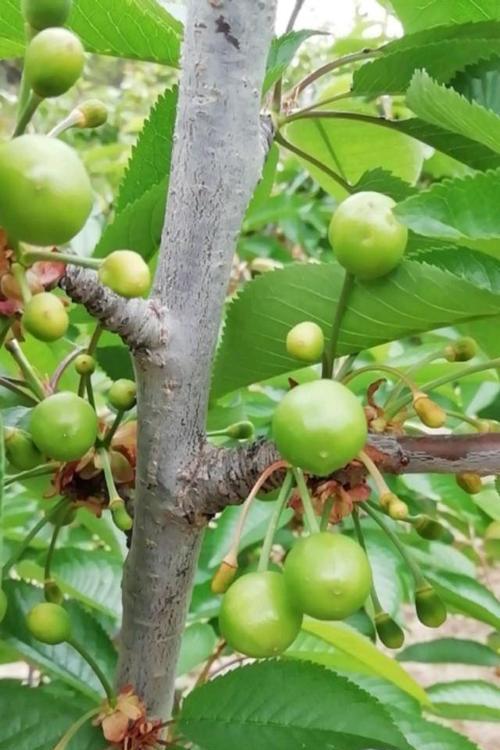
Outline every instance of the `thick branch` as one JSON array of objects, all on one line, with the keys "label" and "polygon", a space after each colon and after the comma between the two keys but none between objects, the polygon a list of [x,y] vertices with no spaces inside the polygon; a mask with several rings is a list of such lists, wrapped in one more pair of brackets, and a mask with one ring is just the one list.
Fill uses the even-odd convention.
[{"label": "thick branch", "polygon": [[82,304],[93,317],[100,321],[104,328],[120,335],[133,352],[137,351],[158,357],[158,351],[165,342],[164,312],[160,304],[153,300],[133,299],[127,300],[113,293],[100,284],[95,271],[75,266],[69,266],[60,284],[73,301]]},{"label": "thick branch", "polygon": [[162,305],[168,300],[168,346],[161,364],[139,354],[135,358],[138,386],[139,429],[138,434],[138,461],[134,531],[123,583],[124,613],[118,682],[132,683],[153,713],[167,714],[172,703],[177,658],[192,586],[202,532],[193,499],[186,490],[185,470],[203,443],[212,358],[217,340],[236,241],[249,202],[262,169],[269,128],[261,123],[259,109],[266,59],[274,27],[275,0],[188,0],[179,99],[166,219],[153,295]]},{"label": "thick branch", "polygon": [[[395,474],[476,472],[481,475],[500,474],[500,433],[469,435],[431,435],[422,437],[371,435],[369,441],[377,464],[383,472]],[[211,515],[231,504],[240,504],[264,469],[279,458],[275,446],[270,442],[259,442],[237,450],[228,450],[207,446],[203,453],[203,460],[199,460],[192,468],[192,484],[193,492],[200,490],[200,512]],[[335,476],[341,479],[344,473],[342,469]]]}]

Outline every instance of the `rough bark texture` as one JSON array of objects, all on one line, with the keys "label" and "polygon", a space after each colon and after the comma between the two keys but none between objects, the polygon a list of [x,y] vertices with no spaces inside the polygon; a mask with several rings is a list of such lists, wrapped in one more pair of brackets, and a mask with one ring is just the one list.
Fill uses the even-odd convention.
[{"label": "rough bark texture", "polygon": [[133,299],[127,300],[115,294],[101,285],[95,271],[75,266],[68,266],[60,285],[74,301],[84,305],[89,312],[109,330],[120,335],[132,352],[140,351],[147,356],[161,357],[161,352],[166,342],[166,333],[162,320],[164,312],[161,302],[154,300]]},{"label": "rough bark texture", "polygon": [[[370,435],[368,444],[372,457],[383,472],[393,474],[438,473],[456,474],[462,472],[475,472],[481,475],[500,474],[500,433],[464,435],[430,435],[423,437],[376,435]],[[273,443],[262,441],[237,450],[226,450],[209,446],[204,449],[202,459],[196,460],[200,467],[196,473],[199,486],[200,509],[211,516],[231,504],[239,504],[246,496],[264,469],[280,458]],[[331,476],[342,480],[346,471],[342,470]]]},{"label": "rough bark texture", "polygon": [[123,583],[124,615],[118,683],[132,682],[152,712],[167,715],[172,703],[175,669],[204,521],[196,509],[196,494],[190,495],[184,469],[200,451],[203,440],[211,365],[237,237],[247,205],[261,173],[264,153],[259,114],[260,96],[267,54],[274,27],[275,0],[189,0],[169,197],[158,270],[152,299],[169,306],[164,322],[168,332],[168,346],[159,362],[139,351],[135,357],[139,399],[138,470],[134,532]]}]

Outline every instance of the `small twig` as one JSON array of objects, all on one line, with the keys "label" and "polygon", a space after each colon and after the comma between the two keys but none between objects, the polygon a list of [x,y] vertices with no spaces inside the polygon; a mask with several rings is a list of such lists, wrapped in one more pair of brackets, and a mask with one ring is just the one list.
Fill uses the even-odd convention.
[{"label": "small twig", "polygon": [[352,186],[342,177],[337,173],[311,155],[303,151],[295,146],[284,137],[280,131],[275,136],[275,140],[291,152],[310,163],[322,171],[330,177],[349,193],[352,193]]},{"label": "small twig", "polygon": [[287,24],[285,31],[286,34],[293,30],[299,14],[306,0],[296,0],[295,5],[293,9]]}]

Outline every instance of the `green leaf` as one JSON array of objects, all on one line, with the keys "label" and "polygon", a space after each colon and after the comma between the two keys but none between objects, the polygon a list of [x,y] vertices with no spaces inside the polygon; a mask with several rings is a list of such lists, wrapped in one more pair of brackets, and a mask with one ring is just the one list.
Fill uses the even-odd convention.
[{"label": "green leaf", "polygon": [[359,661],[368,669],[368,673],[381,677],[388,681],[393,683],[399,688],[410,695],[424,705],[428,702],[423,688],[393,659],[387,656],[381,651],[367,638],[343,623],[335,623],[331,622],[325,623],[310,619],[306,619],[303,624],[303,630],[321,639],[335,648],[355,657]]},{"label": "green leaf", "polygon": [[391,4],[402,22],[407,32],[412,32],[429,29],[431,27],[452,23],[457,25],[469,22],[477,22],[491,20],[500,20],[500,9],[497,0],[452,0],[391,0]]},{"label": "green leaf", "polygon": [[479,721],[500,721],[500,688],[490,683],[477,680],[464,680],[448,683],[441,683],[433,685],[426,691],[432,702],[434,712],[446,718]]},{"label": "green leaf", "polygon": [[409,662],[466,664],[495,667],[500,665],[500,655],[486,645],[470,640],[454,638],[444,638],[431,641],[411,644],[397,654],[398,661]]},{"label": "green leaf", "polygon": [[433,570],[427,570],[426,575],[447,604],[458,612],[476,619],[498,629],[500,628],[500,603],[493,593],[475,579],[452,573],[437,572]]},{"label": "green leaf", "polygon": [[195,623],[186,629],[183,635],[181,649],[179,659],[177,665],[177,675],[182,675],[186,674],[203,662],[207,660],[214,650],[217,642],[217,637],[212,627],[205,623]]},{"label": "green leaf", "polygon": [[496,153],[500,153],[500,116],[482,107],[474,102],[470,102],[462,96],[453,90],[437,83],[430,78],[425,71],[417,71],[414,75],[407,93],[406,98],[408,105],[418,117],[430,123],[446,129],[482,144]]},{"label": "green leaf", "polygon": [[[65,593],[77,599],[87,606],[98,609],[114,619],[118,619],[121,615],[121,590],[122,564],[108,553],[98,550],[85,550],[67,547],[55,551],[51,569],[51,575]],[[16,567],[21,577],[44,582],[44,554],[39,564],[26,560]]]},{"label": "green leaf", "polygon": [[407,740],[415,750],[481,750],[478,746],[462,735],[446,727],[427,721],[420,717],[415,715],[397,711],[390,708],[390,712],[396,724]]},{"label": "green leaf", "polygon": [[164,180],[169,174],[175,122],[177,101],[177,87],[166,91],[157,101],[144,124],[143,128],[134,147],[125,173],[119,189],[116,204],[116,210],[119,214],[127,204],[132,203],[141,197],[145,191]]},{"label": "green leaf", "polygon": [[500,115],[500,61],[497,56],[493,59],[484,61],[476,65],[468,66],[457,74],[451,83],[452,87],[470,101],[474,101],[486,108]]},{"label": "green leaf", "polygon": [[[3,587],[8,596],[9,604],[6,616],[0,627],[0,637],[29,662],[39,667],[41,671],[58,678],[79,692],[94,700],[102,697],[102,688],[93,671],[77,652],[66,643],[55,646],[42,644],[32,637],[25,624],[25,618],[28,611],[43,599],[41,590],[24,582],[6,581]],[[111,641],[97,621],[75,602],[67,602],[65,606],[70,614],[74,636],[80,642],[90,651],[108,677],[112,681],[116,663],[116,651]]]},{"label": "green leaf", "polygon": [[[245,750],[261,747],[285,750],[296,748],[307,750],[330,747],[340,750],[381,750],[385,748],[408,750],[409,746],[390,718],[385,708],[370,695],[346,679],[316,665],[293,662],[265,661],[235,670],[195,690],[185,699],[180,716],[180,729],[187,737],[207,750],[235,747]],[[364,717],[362,721],[352,721],[355,715]]]},{"label": "green leaf", "polygon": [[[361,122],[336,118],[319,117],[312,119],[302,119],[294,121],[286,126],[286,136],[290,142],[328,167],[352,185],[356,184],[365,172],[381,168],[408,183],[415,183],[420,173],[423,161],[423,150],[421,144],[394,129],[381,128],[367,120]],[[346,193],[330,176],[304,159],[300,160],[303,166],[326,191],[337,197],[343,197]]]},{"label": "green leaf", "polygon": [[160,244],[165,212],[167,185],[167,177],[161,182],[154,185],[144,192],[140,198],[126,205],[106,228],[94,252],[95,257],[102,257],[117,249],[132,249],[140,254],[148,261],[157,250]]},{"label": "green leaf", "polygon": [[415,232],[428,237],[435,237],[457,241],[468,239],[488,239],[500,237],[500,218],[498,210],[500,199],[500,169],[471,175],[464,178],[448,180],[433,185],[427,190],[409,197],[395,208],[395,213],[399,219]]},{"label": "green leaf", "polygon": [[415,192],[414,188],[406,182],[389,172],[381,168],[378,168],[364,173],[353,188],[353,192],[370,191],[380,192],[391,197],[397,202],[403,201]]},{"label": "green leaf", "polygon": [[279,37],[273,38],[267,60],[266,69],[266,73],[263,86],[263,94],[265,94],[282,75],[291,62],[303,42],[314,35],[321,34],[317,31],[304,29],[297,31],[291,31]]},{"label": "green leaf", "polygon": [[[338,302],[344,271],[335,263],[325,264],[295,264],[281,270],[262,275],[246,285],[229,306],[223,337],[215,363],[213,393],[216,397],[239,388],[297,369],[297,362],[287,354],[285,347],[286,334],[294,325],[306,319],[319,323],[328,339],[334,307]],[[500,286],[493,293],[486,289],[478,289],[470,282],[429,264],[406,260],[390,275],[371,283],[356,283],[340,332],[338,354],[346,354],[358,351],[411,334],[458,323],[474,317],[500,314]]]},{"label": "green leaf", "polygon": [[[181,24],[170,15],[156,0],[78,0],[73,6],[68,26],[79,35],[88,51],[101,54],[155,62],[177,67],[180,54]],[[0,39],[4,38],[24,47],[24,31],[19,0],[2,0],[2,14],[0,18]]]},{"label": "green leaf", "polygon": [[[66,695],[57,695],[56,701],[51,690],[45,686],[34,688],[27,687],[16,681],[2,679],[0,683],[0,703],[4,708],[3,720],[0,724],[0,750],[51,750],[63,736],[72,724],[92,708],[92,704],[80,696],[75,700]],[[92,726],[90,718],[70,743],[69,750],[102,750],[103,744],[102,729]]]},{"label": "green leaf", "polygon": [[110,378],[114,380],[121,378],[125,378],[134,379],[134,373],[132,361],[130,353],[126,347],[118,346],[98,347],[96,354],[99,364]]},{"label": "green leaf", "polygon": [[[462,70],[465,66],[488,58],[500,52],[500,24],[477,24],[467,26],[472,38],[464,38],[465,34],[457,39],[456,28],[452,26],[447,28],[447,39],[442,32],[439,39],[435,40],[431,32],[426,33],[423,40],[421,34],[404,37],[405,44],[403,48],[396,42],[383,48],[383,54],[372,62],[367,63],[357,70],[353,79],[353,92],[358,95],[376,96],[382,94],[402,94],[407,88],[415,71],[424,67],[428,74],[441,83],[447,83],[458,70]],[[484,37],[478,36],[483,31]]]}]

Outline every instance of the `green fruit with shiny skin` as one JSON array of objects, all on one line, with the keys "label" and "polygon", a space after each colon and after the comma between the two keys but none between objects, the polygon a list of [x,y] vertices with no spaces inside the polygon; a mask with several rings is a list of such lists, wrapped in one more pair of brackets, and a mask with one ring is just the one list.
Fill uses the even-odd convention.
[{"label": "green fruit with shiny skin", "polygon": [[445,621],[447,617],[447,612],[445,604],[430,584],[418,588],[415,594],[415,606],[418,619],[426,626],[432,628],[440,627]]},{"label": "green fruit with shiny skin", "polygon": [[37,31],[50,27],[63,26],[66,22],[69,16],[72,6],[72,0],[22,0],[21,5],[23,15],[28,24]]},{"label": "green fruit with shiny skin", "polygon": [[375,625],[377,634],[380,640],[387,648],[394,649],[400,648],[404,643],[404,633],[400,626],[393,620],[387,612],[379,612],[375,617]]},{"label": "green fruit with shiny skin", "polygon": [[328,379],[321,379],[294,387],[284,397],[275,410],[272,423],[272,434],[278,450],[284,460],[313,474],[320,476],[325,476],[342,467],[357,456],[364,446],[367,438],[367,425],[363,407],[355,395],[342,384]]},{"label": "green fruit with shiny skin", "polygon": [[17,428],[7,428],[5,431],[5,450],[7,458],[14,468],[20,471],[26,471],[32,469],[41,464],[43,460],[43,456],[34,443],[29,433]]},{"label": "green fruit with shiny skin", "polygon": [[141,297],[148,291],[151,283],[151,275],[148,265],[138,253],[128,250],[116,250],[106,257],[99,269],[98,274],[101,282],[116,293],[126,298]]},{"label": "green fruit with shiny skin", "polygon": [[108,393],[109,404],[119,411],[126,411],[131,409],[136,403],[137,388],[134,381],[126,379],[119,379],[113,383]]},{"label": "green fruit with shiny skin", "polygon": [[329,239],[338,262],[350,273],[363,280],[372,280],[386,275],[396,267],[402,259],[407,245],[408,229],[395,218],[392,209],[396,204],[391,198],[380,193],[367,191],[353,194],[344,200],[338,207],[333,215],[329,230]]},{"label": "green fruit with shiny skin", "polygon": [[24,70],[26,78],[34,92],[41,98],[48,98],[60,96],[66,92],[77,82],[83,71],[85,60],[85,52],[82,44],[77,36],[69,30],[57,27],[52,28],[46,28],[35,36],[28,45],[25,56],[25,66]]},{"label": "green fruit with shiny skin", "polygon": [[29,302],[25,305],[24,313],[22,319],[23,325],[28,332],[40,341],[51,342],[58,340],[65,335],[69,326],[69,318],[65,307],[60,298],[49,292],[43,292],[33,296]]},{"label": "green fruit with shiny skin", "polygon": [[265,658],[279,655],[291,645],[299,633],[302,621],[302,614],[294,608],[289,599],[282,573],[267,571],[250,573],[242,576],[233,583],[223,597],[219,618],[221,633],[233,649],[243,654],[256,658]]},{"label": "green fruit with shiny skin", "polygon": [[312,363],[320,361],[324,350],[324,335],[320,326],[313,322],[309,321],[303,321],[292,328],[289,332],[286,339],[286,348],[289,355],[297,359],[305,362]]},{"label": "green fruit with shiny skin", "polygon": [[91,184],[85,169],[74,149],[57,139],[39,135],[24,135],[0,144],[0,223],[11,239],[39,246],[50,246],[66,243],[82,229],[91,211],[93,200]]},{"label": "green fruit with shiny skin", "polygon": [[90,355],[86,354],[81,354],[76,357],[74,365],[77,373],[81,375],[92,375],[96,368],[96,362],[94,358]]},{"label": "green fruit with shiny skin", "polygon": [[44,602],[35,606],[28,614],[26,618],[26,623],[31,635],[41,642],[50,645],[56,645],[65,642],[71,638],[71,623],[70,618],[66,610],[58,604],[49,602]]},{"label": "green fruit with shiny skin", "polygon": [[365,602],[370,592],[372,580],[371,569],[366,553],[361,546],[348,537],[337,533],[321,532],[301,539],[295,544],[285,560],[284,569],[284,577],[291,601],[303,613],[320,620],[342,620],[355,613]]},{"label": "green fruit with shiny skin", "polygon": [[1,588],[0,591],[0,623],[4,620],[7,610],[8,606],[8,602],[7,597],[5,593]]},{"label": "green fruit with shiny skin", "polygon": [[32,437],[40,451],[51,458],[60,461],[71,461],[79,459],[94,445],[97,435],[97,419],[95,411],[89,403],[72,392],[60,392],[48,397],[39,403],[32,411],[30,428]]}]

